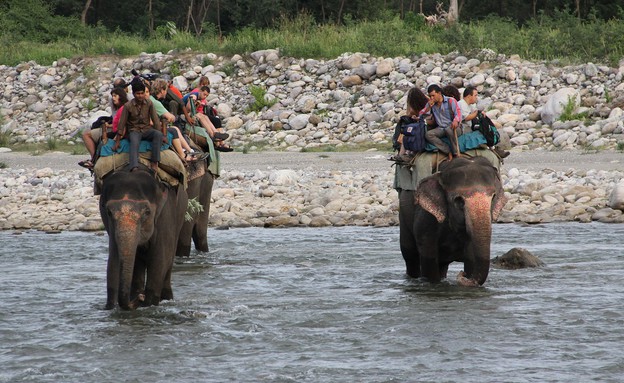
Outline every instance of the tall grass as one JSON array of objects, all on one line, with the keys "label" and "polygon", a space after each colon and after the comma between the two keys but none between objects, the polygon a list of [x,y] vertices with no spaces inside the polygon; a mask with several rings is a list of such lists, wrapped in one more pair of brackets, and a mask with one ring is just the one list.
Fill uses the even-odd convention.
[{"label": "tall grass", "polygon": [[199,37],[180,32],[174,34],[158,33],[151,39],[118,32],[108,32],[101,28],[89,29],[82,37],[43,44],[17,40],[9,34],[0,35],[0,64],[15,65],[20,62],[33,60],[45,66],[58,58],[107,54],[126,56],[188,48],[198,52],[213,52],[219,54],[243,54],[263,49],[278,48],[286,55],[309,58],[334,58],[345,52],[366,52],[376,56],[392,57],[435,52],[444,54],[454,51],[466,54],[479,49],[488,48],[507,55],[518,54],[525,59],[538,60],[549,60],[558,59],[570,62],[585,62],[589,61],[616,64],[624,55],[624,21],[617,19],[607,20],[590,19],[580,22],[573,14],[561,12],[552,17],[540,15],[521,27],[511,20],[497,17],[492,17],[469,23],[461,23],[449,28],[426,26],[422,16],[409,14],[404,19],[388,14],[375,21],[347,21],[345,25],[325,24],[319,25],[308,14],[302,14],[295,18],[282,18],[276,29],[259,29],[245,28],[220,39],[213,31]]}]

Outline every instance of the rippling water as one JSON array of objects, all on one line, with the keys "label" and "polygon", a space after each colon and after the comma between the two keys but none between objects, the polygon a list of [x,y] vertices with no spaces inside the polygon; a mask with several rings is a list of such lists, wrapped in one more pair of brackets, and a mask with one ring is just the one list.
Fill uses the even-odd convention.
[{"label": "rippling water", "polygon": [[[211,232],[211,253],[196,255],[175,265],[173,279],[175,301],[132,312],[104,311],[107,235],[89,233],[27,234],[1,233],[0,268],[0,381],[7,382],[396,382],[414,381],[477,382],[621,382],[624,376],[624,294],[623,225],[585,224],[555,224],[535,226],[495,225],[494,257],[514,247],[525,247],[546,262],[546,268],[514,271],[492,269],[485,288],[461,288],[452,281],[434,286],[406,279],[398,244],[398,228],[244,229]],[[448,275],[456,275],[462,265],[452,265]]]}]

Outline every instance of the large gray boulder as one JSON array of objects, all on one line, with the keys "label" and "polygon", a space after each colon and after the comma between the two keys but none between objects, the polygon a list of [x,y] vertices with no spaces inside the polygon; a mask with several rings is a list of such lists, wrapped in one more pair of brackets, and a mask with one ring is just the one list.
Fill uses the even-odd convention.
[{"label": "large gray boulder", "polygon": [[541,118],[543,122],[549,125],[559,119],[565,107],[570,101],[574,102],[575,109],[579,107],[581,102],[578,90],[569,87],[567,88],[563,88],[552,94],[544,106],[541,111]]}]

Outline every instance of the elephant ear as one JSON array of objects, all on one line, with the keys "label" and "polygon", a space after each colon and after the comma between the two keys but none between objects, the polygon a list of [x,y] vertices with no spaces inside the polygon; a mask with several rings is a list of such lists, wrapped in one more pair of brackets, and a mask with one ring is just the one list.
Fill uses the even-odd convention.
[{"label": "elephant ear", "polygon": [[501,181],[500,176],[497,171],[496,175],[497,179],[496,180],[496,193],[493,199],[491,208],[492,220],[494,222],[497,220],[503,208],[507,201],[507,197],[505,196]]},{"label": "elephant ear", "polygon": [[446,219],[447,213],[447,204],[444,190],[439,181],[439,176],[437,175],[430,176],[422,180],[419,184],[414,196],[414,200],[415,204],[419,205],[425,210],[434,216],[439,223],[441,223]]}]

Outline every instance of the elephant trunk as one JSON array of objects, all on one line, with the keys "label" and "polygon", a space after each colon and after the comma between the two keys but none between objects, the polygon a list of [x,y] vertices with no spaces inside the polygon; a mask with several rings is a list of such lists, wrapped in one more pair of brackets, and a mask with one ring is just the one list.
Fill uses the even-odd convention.
[{"label": "elephant trunk", "polygon": [[122,309],[134,309],[136,305],[130,301],[130,299],[135,260],[139,239],[137,230],[132,230],[131,228],[117,227],[116,234],[116,238],[120,261],[120,276],[119,295],[118,299],[119,305]]},{"label": "elephant trunk", "polygon": [[482,285],[486,280],[489,272],[490,264],[490,249],[492,229],[491,218],[491,196],[485,193],[477,193],[465,199],[465,212],[466,226],[470,239],[467,250],[467,254],[468,258],[465,263],[465,277],[478,285]]}]

